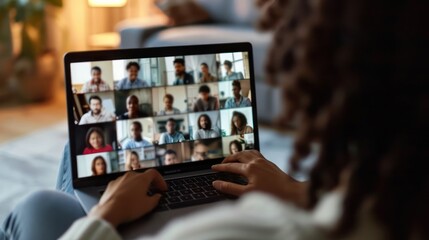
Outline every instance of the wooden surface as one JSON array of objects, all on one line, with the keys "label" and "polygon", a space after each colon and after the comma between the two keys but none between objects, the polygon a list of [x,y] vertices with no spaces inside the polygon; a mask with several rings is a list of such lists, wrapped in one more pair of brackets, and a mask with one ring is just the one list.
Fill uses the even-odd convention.
[{"label": "wooden surface", "polygon": [[53,99],[48,102],[36,103],[14,106],[0,108],[0,144],[6,142],[10,141],[44,128],[56,123],[66,120],[66,105],[65,94],[62,88],[58,90]]}]

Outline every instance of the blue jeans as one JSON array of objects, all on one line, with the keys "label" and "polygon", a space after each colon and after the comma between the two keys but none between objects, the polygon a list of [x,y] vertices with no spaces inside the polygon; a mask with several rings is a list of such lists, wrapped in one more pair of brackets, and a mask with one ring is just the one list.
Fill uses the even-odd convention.
[{"label": "blue jeans", "polygon": [[69,149],[69,145],[66,144],[61,162],[57,179],[56,191],[50,191],[46,190],[37,192],[31,195],[19,203],[15,208],[7,217],[0,229],[0,240],[15,239],[32,239],[36,240],[41,239],[45,240],[54,239],[58,239],[71,225],[75,220],[84,216],[86,214],[73,194]]}]

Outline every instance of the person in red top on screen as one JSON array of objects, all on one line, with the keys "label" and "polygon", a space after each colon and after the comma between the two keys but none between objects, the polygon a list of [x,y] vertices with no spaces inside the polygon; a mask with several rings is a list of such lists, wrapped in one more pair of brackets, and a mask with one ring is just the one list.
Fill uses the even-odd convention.
[{"label": "person in red top on screen", "polygon": [[108,152],[113,151],[113,149],[111,145],[107,144],[105,144],[104,136],[101,128],[95,127],[91,127],[88,131],[86,135],[86,143],[87,147],[84,149],[83,154],[88,154],[104,152]]}]

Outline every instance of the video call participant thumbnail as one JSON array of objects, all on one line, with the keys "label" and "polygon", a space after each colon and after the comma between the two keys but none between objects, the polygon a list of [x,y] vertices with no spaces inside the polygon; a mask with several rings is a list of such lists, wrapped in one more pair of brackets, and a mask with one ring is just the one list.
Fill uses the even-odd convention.
[{"label": "video call participant thumbnail", "polygon": [[162,109],[159,111],[159,115],[165,115],[180,114],[181,112],[180,110],[174,107],[173,106],[174,102],[174,98],[172,94],[166,94],[163,99],[164,105],[164,109]]},{"label": "video call participant thumbnail", "polygon": [[213,82],[217,81],[217,77],[213,76],[209,71],[209,68],[207,63],[204,62],[200,64],[201,70],[201,74],[200,83],[206,83]]},{"label": "video call participant thumbnail", "polygon": [[94,95],[90,97],[88,101],[89,101],[90,111],[89,111],[83,115],[79,122],[79,125],[95,123],[104,122],[114,121],[116,120],[116,116],[114,114],[103,109],[102,100],[99,96]]},{"label": "video call participant thumbnail", "polygon": [[231,123],[231,135],[239,135],[243,138],[244,134],[251,133],[253,133],[253,129],[252,127],[247,125],[247,120],[246,116],[242,113],[237,111],[234,111],[232,116]]},{"label": "video call participant thumbnail", "polygon": [[113,151],[113,149],[111,145],[105,143],[104,135],[102,129],[98,127],[92,127],[87,131],[86,138],[86,146],[83,152],[83,154],[90,154],[104,152],[108,152]]},{"label": "video call participant thumbnail", "polygon": [[107,91],[111,90],[110,86],[104,81],[103,81],[101,77],[102,73],[101,67],[95,66],[91,68],[91,80],[85,82],[82,88],[81,92],[84,93],[91,93],[103,91]]},{"label": "video call participant thumbnail", "polygon": [[106,160],[101,156],[96,156],[93,160],[91,166],[92,176],[94,176],[105,175],[107,172],[107,167]]},{"label": "video call participant thumbnail", "polygon": [[127,112],[126,112],[119,116],[119,119],[122,120],[130,119],[147,117],[149,116],[147,113],[140,111],[139,106],[139,100],[137,96],[133,95],[132,95],[128,97],[127,96],[126,103]]},{"label": "video call participant thumbnail", "polygon": [[131,152],[127,154],[127,156],[125,166],[125,170],[127,171],[139,169],[141,168],[140,162],[140,158],[137,152],[135,151],[131,151]]},{"label": "video call participant thumbnail", "polygon": [[223,79],[224,81],[228,81],[239,80],[244,79],[244,77],[242,73],[240,72],[233,72],[232,69],[232,62],[228,60],[225,60],[223,64],[226,71],[226,74]]},{"label": "video call participant thumbnail", "polygon": [[166,128],[166,132],[165,132],[160,135],[159,144],[163,144],[180,142],[185,140],[185,138],[183,134],[177,131],[176,130],[176,120],[173,118],[169,118],[166,123],[165,128]]},{"label": "video call participant thumbnail", "polygon": [[241,85],[240,81],[236,80],[235,79],[232,83],[232,87],[233,97],[228,98],[225,103],[225,108],[234,108],[245,107],[249,107],[251,106],[251,102],[249,98],[242,96],[240,92],[241,92]]},{"label": "video call participant thumbnail", "polygon": [[192,161],[200,161],[208,159],[208,154],[209,148],[206,144],[201,141],[195,141],[194,144],[191,160]]},{"label": "video call participant thumbnail", "polygon": [[200,139],[215,138],[220,136],[219,132],[213,129],[212,128],[212,122],[210,118],[207,114],[201,114],[198,118],[197,122],[198,126],[198,130],[194,132],[194,139],[196,140]]},{"label": "video call participant thumbnail", "polygon": [[152,143],[144,139],[142,133],[143,133],[143,129],[141,123],[137,121],[134,121],[130,126],[130,135],[131,137],[127,139],[122,147],[123,149],[127,149],[140,148],[152,146]]},{"label": "video call participant thumbnail", "polygon": [[243,151],[243,148],[241,143],[237,140],[234,140],[230,142],[229,147],[230,154],[233,154]]},{"label": "video call participant thumbnail", "polygon": [[165,152],[164,157],[164,165],[170,165],[182,163],[182,161],[178,158],[177,154],[174,150],[170,149],[169,149]]},{"label": "video call participant thumbnail", "polygon": [[192,75],[186,72],[185,62],[184,59],[180,59],[178,58],[173,61],[174,66],[175,70],[176,79],[173,84],[174,85],[193,84],[195,83],[194,78]]},{"label": "video call participant thumbnail", "polygon": [[210,95],[210,87],[206,85],[202,85],[199,89],[199,97],[195,103],[193,109],[194,112],[217,110],[219,109],[219,102],[217,98],[213,96]]},{"label": "video call participant thumbnail", "polygon": [[126,68],[128,76],[121,80],[117,83],[117,90],[121,90],[134,89],[148,87],[150,86],[147,82],[143,80],[138,78],[138,73],[140,69],[140,65],[136,62],[129,62],[126,66]]}]

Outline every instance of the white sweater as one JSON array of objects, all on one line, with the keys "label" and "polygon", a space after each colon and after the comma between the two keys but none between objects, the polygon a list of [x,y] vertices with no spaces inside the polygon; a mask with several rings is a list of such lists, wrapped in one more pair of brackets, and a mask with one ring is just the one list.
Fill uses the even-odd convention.
[{"label": "white sweater", "polygon": [[[273,197],[259,193],[251,193],[241,198],[238,202],[225,204],[172,222],[168,225],[155,236],[141,236],[141,239],[185,239],[189,240],[212,239],[277,239],[299,240],[325,239],[324,229],[332,228],[339,217],[342,198],[341,193],[331,193],[326,195],[312,212],[307,212]],[[61,238],[62,239],[117,240],[122,239],[117,231],[106,221],[91,217],[85,217],[76,221]],[[353,233],[346,239],[382,239],[381,234],[374,222],[368,220],[369,224],[359,224]]]}]

